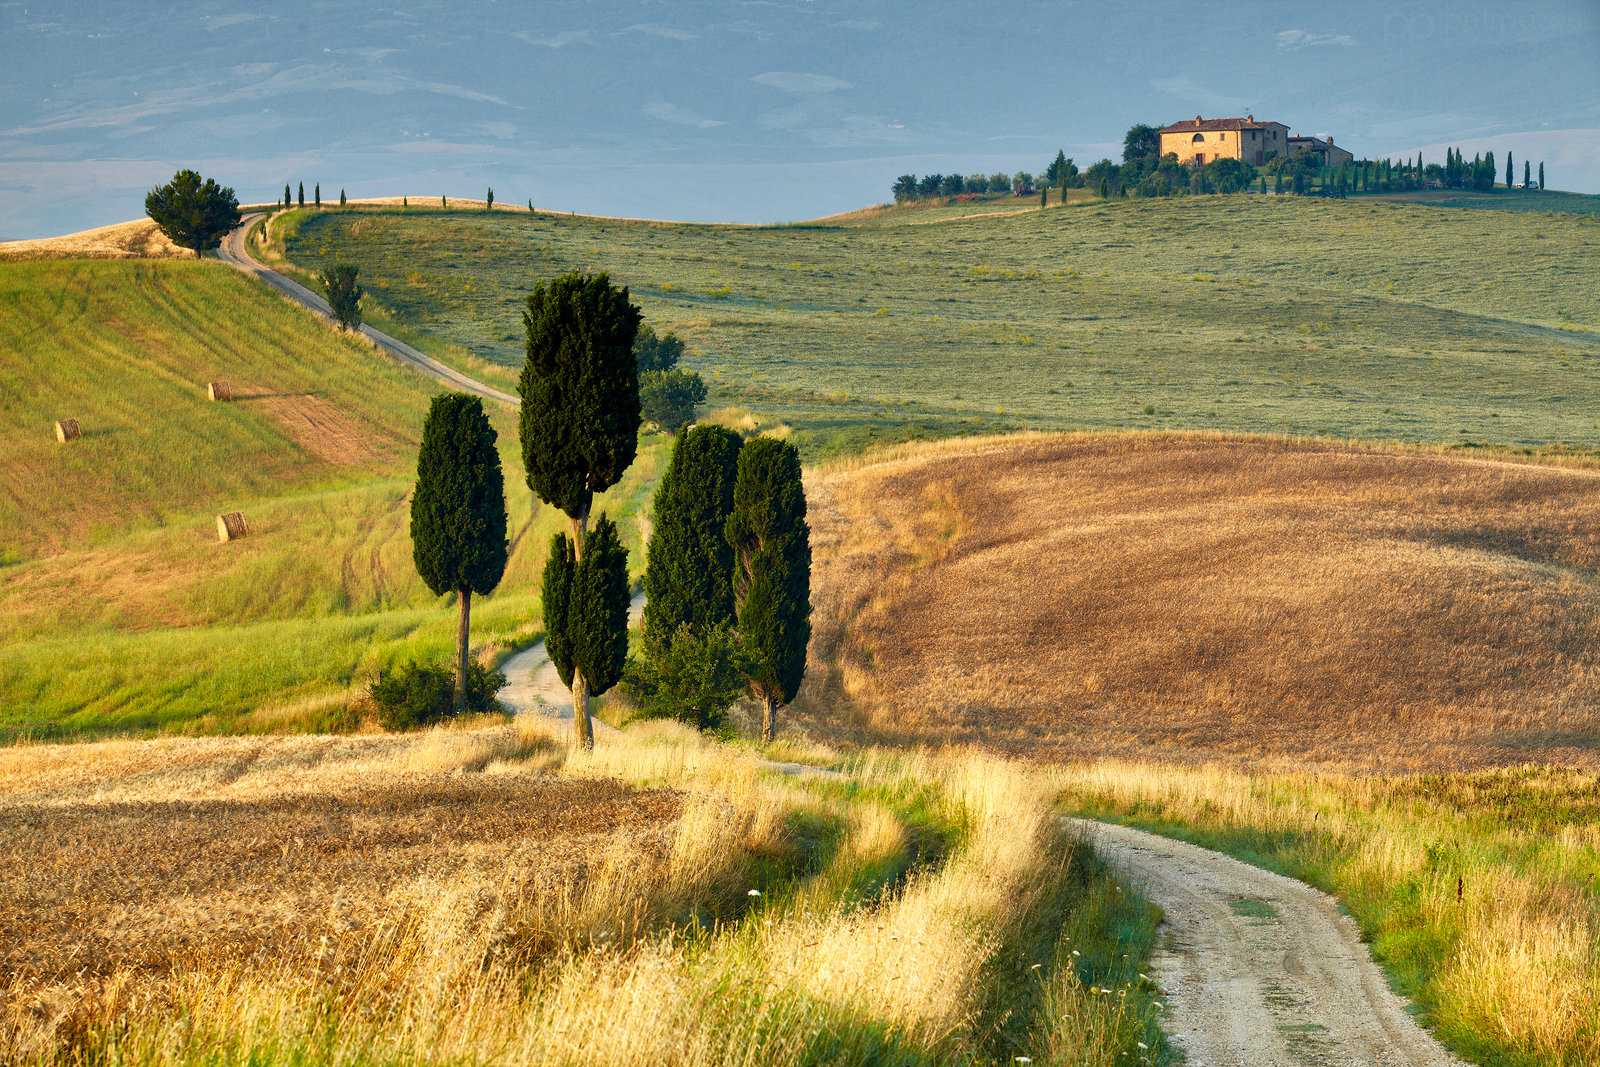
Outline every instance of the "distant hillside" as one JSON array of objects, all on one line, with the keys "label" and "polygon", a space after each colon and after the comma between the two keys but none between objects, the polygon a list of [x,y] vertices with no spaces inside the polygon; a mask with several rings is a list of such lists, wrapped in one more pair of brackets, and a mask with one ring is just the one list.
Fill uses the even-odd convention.
[{"label": "distant hillside", "polygon": [[[349,338],[214,260],[48,260],[0,264],[0,486],[0,732],[128,729],[263,729],[332,725],[381,664],[443,656],[453,643],[455,606],[427,591],[414,574],[407,520],[416,444],[434,382]],[[491,652],[539,624],[537,580],[548,535],[563,518],[535,507],[521,474],[514,416],[495,406],[490,411],[499,435],[512,523],[512,558],[500,591],[474,605],[475,643]],[[601,505],[631,515],[659,468],[660,441],[649,441],[628,480]],[[252,534],[241,542],[218,544],[214,515],[237,509],[248,515]],[[77,417],[85,435],[68,445],[56,442],[53,422]],[[213,378],[232,381],[235,402],[211,403],[204,387]],[[637,569],[640,527],[622,523]]]},{"label": "distant hillside", "polygon": [[290,260],[309,270],[340,257],[360,264],[376,303],[423,336],[512,369],[521,363],[521,303],[537,281],[571,269],[604,270],[630,288],[652,322],[688,338],[690,364],[713,382],[713,401],[766,422],[788,422],[811,457],[876,441],[1013,428],[1180,428],[1519,446],[1600,443],[1600,314],[1590,292],[1600,272],[1600,217],[1449,210],[1362,200],[1333,201],[1236,195],[1079,203],[1041,208],[1014,200],[880,209],[817,224],[757,227],[648,223],[543,214],[423,210],[291,212],[273,227]]}]

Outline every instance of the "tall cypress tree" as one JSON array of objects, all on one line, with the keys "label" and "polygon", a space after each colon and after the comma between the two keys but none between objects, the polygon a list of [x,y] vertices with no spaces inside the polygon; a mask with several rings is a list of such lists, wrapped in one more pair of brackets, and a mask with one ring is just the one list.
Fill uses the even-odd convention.
[{"label": "tall cypress tree", "polygon": [[1526,187],[1531,185],[1531,161],[1525,160],[1524,167],[1524,175],[1523,186]]},{"label": "tall cypress tree", "polygon": [[1545,188],[1544,163],[1541,161],[1538,173],[1538,187],[1542,192]]},{"label": "tall cypress tree", "polygon": [[[539,285],[528,298],[524,318],[527,335],[527,359],[518,385],[522,401],[519,426],[527,483],[539,498],[567,513],[571,524],[573,552],[580,566],[586,553],[587,522],[594,494],[612,487],[635,459],[641,416],[636,365],[632,350],[641,315],[625,288],[611,286],[608,275],[573,272]],[[587,704],[591,679],[583,674],[581,663],[572,680],[578,740],[589,748],[593,742]],[[569,611],[588,610],[575,600]],[[620,622],[625,642],[626,617]],[[581,585],[574,581],[574,598]]]},{"label": "tall cypress tree", "polygon": [[298,186],[298,206],[302,208],[305,206],[305,200],[303,182],[300,182]]},{"label": "tall cypress tree", "polygon": [[286,182],[283,204],[286,209],[290,206],[292,202],[290,185]]},{"label": "tall cypress tree", "polygon": [[740,637],[757,664],[748,678],[751,693],[764,703],[763,736],[769,742],[775,739],[777,708],[793,700],[803,676],[810,631],[810,551],[805,499],[798,453],[790,443],[760,436],[744,444],[739,453],[732,511],[726,524],[726,537],[736,554],[735,591]]},{"label": "tall cypress tree", "polygon": [[320,208],[321,201],[320,200],[320,183],[316,183],[314,189],[314,206]]},{"label": "tall cypress tree", "polygon": [[718,626],[732,626],[736,620],[733,580],[735,558],[724,528],[731,512],[741,441],[738,435],[721,426],[700,426],[678,436],[670,463],[654,496],[654,531],[649,541],[645,577],[644,636],[652,655],[667,651],[680,626],[687,626],[701,635]]},{"label": "tall cypress tree", "polygon": [[1513,153],[1508,151],[1506,165],[1506,174],[1505,183],[1508,191],[1514,187],[1514,168]]},{"label": "tall cypress tree", "polygon": [[437,596],[454,590],[459,599],[456,663],[456,704],[458,712],[464,707],[472,593],[488,594],[498,585],[507,563],[506,512],[502,471],[494,432],[478,397],[451,393],[434,396],[424,428],[419,453],[417,479],[411,506],[411,529],[415,567],[425,583]]}]

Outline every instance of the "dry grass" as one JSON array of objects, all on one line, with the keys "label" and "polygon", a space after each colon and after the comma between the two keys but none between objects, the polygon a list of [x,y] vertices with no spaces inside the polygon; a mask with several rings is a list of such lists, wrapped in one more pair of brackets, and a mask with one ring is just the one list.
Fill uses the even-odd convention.
[{"label": "dry grass", "polygon": [[[1038,772],[987,757],[867,754],[853,759],[851,781],[798,782],[765,774],[749,749],[716,745],[670,723],[632,731],[586,756],[529,720],[513,726],[388,737],[150,741],[0,749],[6,871],[4,937],[15,949],[0,1030],[0,1057],[12,1062],[159,1064],[238,1062],[652,1064],[953,1063],[1056,1050],[1050,1062],[1112,1066],[1142,1040],[1159,1047],[1147,991],[1129,984],[1153,929],[1152,917],[1114,888],[1051,815],[1052,785]],[[954,835],[943,863],[908,867],[914,808]],[[1112,1000],[1087,991],[1114,976],[1129,995]],[[1067,956],[1061,936],[1067,929],[1096,959]],[[836,826],[810,847],[801,840],[805,826]]]},{"label": "dry grass", "polygon": [[0,259],[75,258],[130,258],[193,257],[193,253],[171,243],[152,220],[144,218],[56,237],[5,242],[0,242]]},{"label": "dry grass", "polygon": [[1600,764],[1600,683],[1593,636],[1600,623],[1600,510],[1593,504],[1600,481],[1593,472],[1336,444],[1188,435],[1034,435],[903,448],[877,463],[843,465],[813,474],[810,489],[816,555],[814,664],[796,717],[820,737],[981,742],[1017,754],[1091,756],[1396,771],[1517,765],[1532,759]]}]

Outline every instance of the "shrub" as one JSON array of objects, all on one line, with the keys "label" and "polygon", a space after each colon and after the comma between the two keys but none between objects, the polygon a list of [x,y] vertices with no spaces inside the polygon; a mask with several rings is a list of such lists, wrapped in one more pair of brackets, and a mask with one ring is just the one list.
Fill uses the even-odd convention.
[{"label": "shrub", "polygon": [[[447,720],[455,712],[455,680],[452,670],[443,666],[409,663],[383,676],[369,688],[369,695],[377,707],[380,723],[388,730],[410,730]],[[467,667],[465,709],[466,713],[483,713],[500,710],[495,695],[506,682],[505,674],[472,661]]]},{"label": "shrub", "polygon": [[727,710],[746,689],[746,676],[757,668],[754,659],[744,648],[738,634],[728,625],[713,627],[702,636],[686,625],[680,627],[667,648],[656,650],[653,659],[629,658],[621,689],[646,718],[674,718],[702,729],[718,729],[725,725]]}]

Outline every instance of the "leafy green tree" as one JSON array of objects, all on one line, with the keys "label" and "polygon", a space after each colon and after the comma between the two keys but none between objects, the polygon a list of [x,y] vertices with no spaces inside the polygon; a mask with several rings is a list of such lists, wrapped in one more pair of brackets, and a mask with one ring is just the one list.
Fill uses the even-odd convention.
[{"label": "leafy green tree", "polygon": [[1158,128],[1143,124],[1136,124],[1130,128],[1125,136],[1123,148],[1123,159],[1125,163],[1149,157],[1160,156],[1160,137]]},{"label": "leafy green tree", "polygon": [[487,188],[486,197],[486,210],[491,211],[493,210],[495,197],[492,186]]},{"label": "leafy green tree", "polygon": [[671,332],[658,337],[653,328],[647,324],[641,324],[635,336],[633,350],[636,366],[639,373],[670,371],[676,367],[684,352],[684,342]]},{"label": "leafy green tree", "polygon": [[917,191],[919,198],[929,198],[937,195],[944,179],[942,174],[929,174],[923,176],[918,182]]},{"label": "leafy green tree", "polygon": [[1042,184],[1058,184],[1066,178],[1066,169],[1071,161],[1065,155],[1063,150],[1058,150],[1058,154],[1046,169],[1042,180]]},{"label": "leafy green tree", "polygon": [[732,509],[724,530],[736,557],[734,585],[740,636],[756,665],[747,676],[750,692],[764,703],[762,734],[767,742],[775,740],[777,708],[795,698],[803,676],[810,631],[810,551],[805,499],[798,453],[789,442],[759,436],[745,443],[739,453]]},{"label": "leafy green tree", "polygon": [[621,679],[627,659],[629,597],[627,571],[627,553],[610,518],[602,513],[587,536],[581,559],[577,555],[578,546],[565,532],[554,535],[543,577],[542,602],[546,632],[546,650],[563,683],[571,687],[574,696],[575,726],[580,742],[587,748],[593,748],[593,733],[588,711],[588,697],[602,695]]},{"label": "leafy green tree", "polygon": [[988,181],[988,192],[992,193],[999,192],[1009,192],[1011,188],[1011,178],[1009,174],[1000,173],[990,174]]},{"label": "leafy green tree", "polygon": [[644,632],[646,652],[658,660],[682,627],[698,634],[736,622],[734,591],[734,551],[726,536],[726,522],[732,511],[741,440],[737,434],[721,426],[700,426],[678,436],[671,460],[654,494],[654,530],[648,544],[645,576]]},{"label": "leafy green tree", "polygon": [[679,370],[662,372],[649,372],[640,376],[640,392],[641,412],[643,419],[670,433],[676,433],[693,420],[697,406],[705,402],[708,395],[708,388],[698,373]]},{"label": "leafy green tree", "polygon": [[460,605],[456,653],[456,703],[459,711],[466,707],[471,594],[488,595],[500,582],[508,557],[506,510],[503,477],[494,431],[477,396],[450,393],[434,396],[423,431],[411,509],[411,531],[414,561],[418,574],[436,596],[455,591]]},{"label": "leafy green tree", "polygon": [[197,256],[220,245],[222,238],[240,222],[238,203],[232,188],[218,186],[214,179],[204,179],[194,170],[180,169],[171,181],[148,192],[145,202],[146,213],[175,245],[192,250]]},{"label": "leafy green tree", "polygon": [[365,294],[357,281],[359,270],[354,264],[337,263],[332,267],[320,272],[320,280],[324,286],[331,313],[341,330],[359,330],[361,325],[360,299]]},{"label": "leafy green tree", "polygon": [[704,402],[708,394],[706,385],[697,373],[674,369],[685,350],[683,342],[670,332],[658,338],[651,326],[641,325],[634,344],[634,353],[639,375],[641,414],[646,421],[654,423],[664,430],[675,433],[693,419],[696,406]]},{"label": "leafy green tree", "polygon": [[[587,522],[594,494],[612,487],[635,459],[641,415],[637,366],[633,350],[641,316],[625,288],[612,287],[608,275],[573,272],[539,285],[528,298],[523,318],[527,336],[527,358],[519,383],[521,406],[519,428],[528,485],[540,499],[562,510],[570,518],[574,556],[581,565],[585,557]],[[579,742],[590,748],[594,744],[587,706],[590,684],[602,680],[577,672],[572,683]],[[570,609],[575,616],[595,609],[574,601]],[[626,602],[620,624],[626,645]],[[574,597],[585,586],[574,578]]]}]

